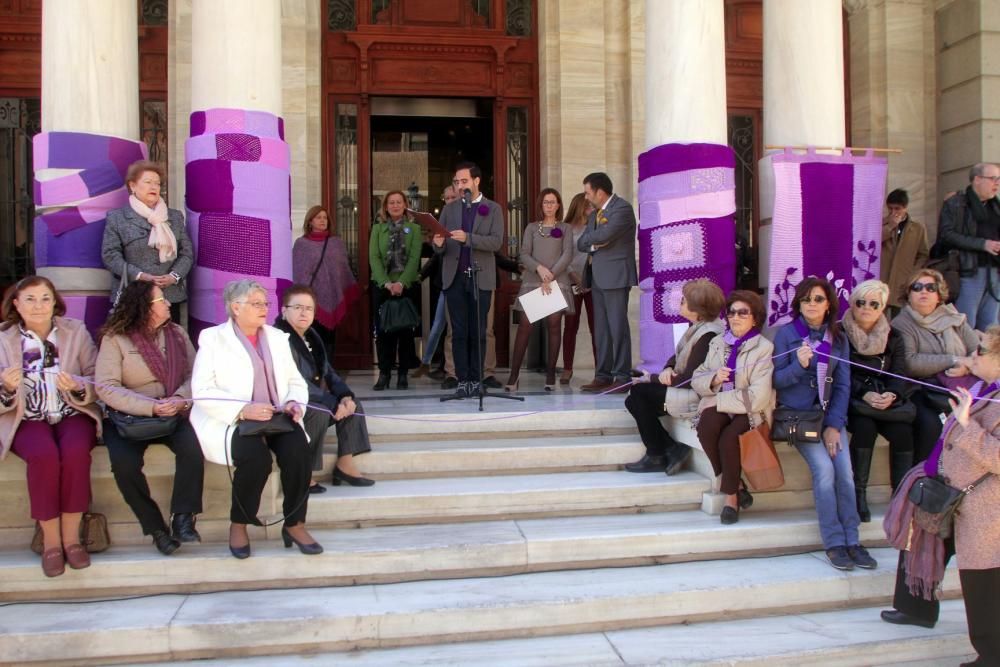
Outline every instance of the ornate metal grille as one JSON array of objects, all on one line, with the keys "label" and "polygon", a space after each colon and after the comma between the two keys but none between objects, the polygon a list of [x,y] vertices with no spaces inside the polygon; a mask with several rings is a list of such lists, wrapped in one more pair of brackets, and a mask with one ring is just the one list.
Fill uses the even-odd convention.
[{"label": "ornate metal grille", "polygon": [[153,26],[166,26],[168,22],[168,0],[140,0],[140,20],[142,25]]},{"label": "ornate metal grille", "polygon": [[334,199],[335,217],[335,230],[345,243],[352,271],[358,276],[360,228],[359,230],[358,155],[358,131],[357,104],[336,104],[336,112],[334,145],[335,163],[335,195]]},{"label": "ornate metal grille", "polygon": [[378,23],[378,15],[390,8],[391,0],[372,0],[372,4],[371,23],[374,24]]},{"label": "ornate metal grille", "polygon": [[34,214],[32,180],[32,137],[40,131],[40,100],[36,98],[0,98],[0,283],[14,282],[24,276],[33,273],[33,222]]},{"label": "ornate metal grille", "polygon": [[756,170],[755,131],[754,117],[749,115],[729,115],[728,120],[728,144],[733,149],[736,159],[735,180],[736,202],[736,232],[738,263],[737,283],[741,286],[756,283],[753,279],[757,271],[754,232],[754,198]]},{"label": "ornate metal grille", "polygon": [[524,107],[510,107],[507,111],[507,133],[506,138],[507,154],[508,230],[508,256],[518,257],[522,232],[529,221],[528,194],[528,150],[529,146],[528,123],[528,109]]},{"label": "ornate metal grille", "polygon": [[531,0],[507,0],[506,7],[506,34],[511,36],[520,37],[528,37],[531,35],[532,17],[532,4]]},{"label": "ornate metal grille", "polygon": [[[356,12],[356,4],[355,0],[327,0],[327,19],[328,29],[332,31],[351,31],[355,30],[357,25]],[[375,0],[375,5],[379,0]]]},{"label": "ornate metal grille", "polygon": [[[165,100],[149,99],[141,101],[141,138],[147,145],[149,152],[149,159],[158,164],[166,171],[167,165],[167,105]],[[168,184],[163,185],[163,194],[166,198]]]}]

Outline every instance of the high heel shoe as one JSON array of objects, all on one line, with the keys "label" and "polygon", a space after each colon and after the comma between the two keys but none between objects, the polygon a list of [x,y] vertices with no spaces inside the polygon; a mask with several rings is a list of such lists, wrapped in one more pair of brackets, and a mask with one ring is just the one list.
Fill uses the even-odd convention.
[{"label": "high heel shoe", "polygon": [[315,542],[307,544],[298,541],[289,533],[286,527],[282,527],[281,534],[285,548],[291,548],[293,543],[297,546],[301,553],[308,555],[317,555],[323,553],[323,547],[319,544]]},{"label": "high heel shoe", "polygon": [[249,536],[247,536],[248,541],[245,545],[236,547],[232,543],[232,531],[231,529],[228,547],[231,553],[236,559],[248,559],[251,555],[251,546],[249,540]]},{"label": "high heel shoe", "polygon": [[565,385],[569,384],[571,379],[573,376],[573,372],[570,368],[569,370],[564,370],[561,375],[559,379],[559,384]]},{"label": "high heel shoe", "polygon": [[519,377],[511,383],[508,379],[508,383],[504,385],[504,391],[507,393],[515,393],[518,391],[519,383]]},{"label": "high heel shoe", "polygon": [[342,482],[346,482],[348,485],[353,486],[365,487],[374,485],[376,481],[363,477],[350,475],[335,467],[333,471],[332,480],[332,484],[335,486],[340,486]]},{"label": "high heel shoe", "polygon": [[554,391],[556,383],[555,373],[554,370],[547,372],[544,386],[544,390],[549,392]]},{"label": "high heel shoe", "polygon": [[380,372],[378,376],[377,380],[373,388],[374,391],[381,391],[386,389],[390,381],[390,377],[388,373],[384,373]]}]

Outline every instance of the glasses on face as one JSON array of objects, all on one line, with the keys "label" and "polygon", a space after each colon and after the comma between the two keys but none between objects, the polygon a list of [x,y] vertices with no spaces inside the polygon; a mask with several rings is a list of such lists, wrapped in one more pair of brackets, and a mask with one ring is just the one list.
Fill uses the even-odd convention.
[{"label": "glasses on face", "polygon": [[285,307],[291,310],[298,314],[305,313],[311,313],[315,312],[315,306],[311,306],[298,304],[290,305]]},{"label": "glasses on face", "polygon": [[163,296],[152,299],[150,303],[153,304],[160,302],[162,302],[169,303],[165,297],[164,298]]},{"label": "glasses on face", "polygon": [[558,201],[552,200],[543,200],[542,205],[545,206],[556,206],[558,205]]},{"label": "glasses on face", "polygon": [[1000,175],[994,176],[987,176],[983,175],[978,177],[992,182],[995,183],[993,184],[1000,183]]},{"label": "glasses on face", "polygon": [[50,296],[46,295],[39,299],[29,296],[23,298],[19,298],[18,302],[22,302],[28,307],[42,306],[43,308],[52,306],[54,303],[54,299]]},{"label": "glasses on face", "polygon": [[728,318],[737,317],[745,318],[750,316],[751,312],[750,308],[729,308],[727,311]]},{"label": "glasses on face", "polygon": [[980,344],[975,351],[976,355],[981,357],[986,356],[990,354],[990,350],[984,346],[985,345]]},{"label": "glasses on face", "polygon": [[880,302],[873,300],[866,301],[861,299],[854,301],[855,306],[860,309],[863,309],[866,305],[873,310],[877,310],[881,309],[882,305]]},{"label": "glasses on face", "polygon": [[253,308],[257,310],[266,310],[270,307],[271,303],[268,301],[256,301],[252,302],[244,301],[239,303],[241,303]]},{"label": "glasses on face", "polygon": [[142,183],[141,184],[145,185],[159,188],[161,186],[161,182],[158,180],[152,180],[144,179],[138,182]]},{"label": "glasses on face", "polygon": [[925,290],[931,293],[935,293],[939,292],[937,282],[932,282],[928,283],[924,282],[914,282],[910,287],[910,291],[919,293]]},{"label": "glasses on face", "polygon": [[826,302],[827,300],[826,296],[822,295],[814,295],[810,296],[807,296],[801,299],[799,303],[805,304],[812,303],[817,304],[821,304]]}]

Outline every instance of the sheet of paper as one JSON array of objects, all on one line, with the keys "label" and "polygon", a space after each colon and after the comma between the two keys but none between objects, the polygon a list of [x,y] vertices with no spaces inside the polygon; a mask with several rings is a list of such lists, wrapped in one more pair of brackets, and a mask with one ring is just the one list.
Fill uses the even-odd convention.
[{"label": "sheet of paper", "polygon": [[526,293],[518,298],[529,321],[533,323],[551,314],[569,307],[559,286],[553,283],[551,291],[548,295],[543,294],[541,287]]}]

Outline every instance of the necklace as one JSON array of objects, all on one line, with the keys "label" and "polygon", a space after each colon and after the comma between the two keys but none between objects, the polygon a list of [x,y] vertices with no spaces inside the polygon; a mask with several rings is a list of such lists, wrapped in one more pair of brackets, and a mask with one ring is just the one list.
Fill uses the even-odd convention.
[{"label": "necklace", "polygon": [[546,227],[543,222],[537,222],[537,233],[540,237],[545,238],[553,237],[557,238],[561,237],[561,232],[558,231],[555,225]]}]

